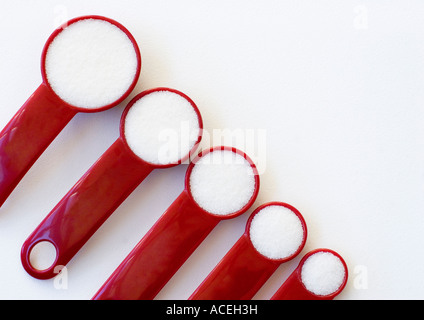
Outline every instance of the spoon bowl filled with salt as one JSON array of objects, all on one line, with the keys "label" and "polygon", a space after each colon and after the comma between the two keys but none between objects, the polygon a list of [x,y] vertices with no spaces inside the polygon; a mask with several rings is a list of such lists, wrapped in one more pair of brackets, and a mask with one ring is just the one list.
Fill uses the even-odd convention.
[{"label": "spoon bowl filled with salt", "polygon": [[138,46],[134,38],[126,28],[114,20],[99,16],[83,16],[69,21],[54,31],[47,41],[42,52],[41,65],[42,83],[12,118],[0,133],[0,170],[2,174],[0,181],[0,206],[5,202],[27,172],[50,144],[78,112],[91,113],[103,111],[116,106],[129,96],[136,84],[141,70],[141,58]]},{"label": "spoon bowl filled with salt", "polygon": [[272,297],[271,300],[333,300],[336,296],[340,294],[346,285],[348,277],[348,269],[346,264],[342,257],[335,251],[328,249],[316,249],[304,255],[298,266]]}]

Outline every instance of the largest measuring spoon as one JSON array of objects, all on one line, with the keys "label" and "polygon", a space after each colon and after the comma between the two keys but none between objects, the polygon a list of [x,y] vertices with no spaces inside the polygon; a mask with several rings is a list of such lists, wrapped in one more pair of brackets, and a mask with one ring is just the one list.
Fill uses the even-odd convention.
[{"label": "largest measuring spoon", "polygon": [[59,28],[49,37],[42,53],[41,63],[42,83],[0,133],[0,206],[3,204],[33,164],[61,131],[78,112],[98,112],[114,107],[126,99],[135,86],[141,70],[141,61],[139,49],[136,42],[127,29],[117,22],[107,18],[98,16],[85,16],[71,20]]}]

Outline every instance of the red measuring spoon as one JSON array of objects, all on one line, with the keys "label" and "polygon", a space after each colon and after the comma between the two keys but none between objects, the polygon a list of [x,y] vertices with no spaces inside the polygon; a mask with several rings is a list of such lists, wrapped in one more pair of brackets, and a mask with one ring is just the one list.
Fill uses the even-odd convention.
[{"label": "red measuring spoon", "polygon": [[[247,155],[235,148],[223,147],[215,147],[199,155],[188,167],[185,180],[185,189],[118,267],[94,296],[94,300],[152,300],[218,223],[222,220],[234,218],[242,214],[252,205],[256,198],[259,190],[259,178],[256,167]],[[254,174],[254,190],[248,202],[243,207],[236,211],[225,215],[215,215],[202,209],[193,198],[190,188],[190,176],[199,159],[211,152],[218,152],[223,150],[236,153],[242,156],[249,162]]]},{"label": "red measuring spoon", "polygon": [[[341,256],[337,253],[331,250],[327,249],[317,249],[308,253],[303,257],[298,266],[284,283],[277,291],[272,297],[271,300],[333,300],[345,287],[347,282],[348,276],[348,271],[347,266],[345,262]],[[333,255],[339,259],[344,269],[344,277],[341,282],[337,289],[331,293],[324,295],[318,295],[307,289],[305,285],[302,280],[302,269],[306,261],[312,256],[317,253],[329,253]],[[326,279],[321,279],[322,281],[326,281]],[[321,265],[320,268],[324,268]]]},{"label": "red measuring spoon", "polygon": [[[33,232],[24,243],[21,252],[21,258],[23,266],[27,272],[35,278],[44,279],[52,278],[56,275],[54,272],[55,266],[65,266],[70,260],[103,223],[143,180],[155,169],[168,168],[179,164],[188,159],[191,153],[195,151],[201,139],[203,125],[200,113],[193,101],[183,93],[169,88],[157,88],[140,93],[129,103],[122,116],[120,126],[120,136],[112,145],[82,177],[55,207]],[[197,139],[189,153],[180,158],[177,162],[163,165],[146,162],[135,154],[129,146],[125,134],[125,120],[131,108],[148,96],[158,92],[167,92],[180,96],[190,104],[197,116],[198,122],[198,134]],[[56,258],[54,263],[48,268],[44,270],[38,270],[31,265],[30,254],[35,245],[43,241],[47,241],[53,244],[56,250]]]},{"label": "red measuring spoon", "polygon": [[[47,41],[42,53],[41,62],[42,83],[0,133],[0,206],[4,203],[23,177],[39,157],[61,131],[78,112],[99,112],[114,107],[127,98],[135,86],[141,70],[141,59],[138,45],[127,29],[117,22],[107,18],[98,16],[85,16],[71,20],[53,32]],[[122,96],[112,103],[94,108],[85,108],[67,103],[56,94],[48,80],[46,72],[46,57],[50,46],[60,33],[73,24],[86,19],[94,19],[108,22],[123,31],[132,43],[137,60],[137,65],[132,83],[125,92],[122,92]],[[99,34],[102,38],[109,35]]]},{"label": "red measuring spoon", "polygon": [[[298,210],[290,205],[282,202],[270,202],[259,207],[252,213],[247,223],[245,232],[229,251],[189,298],[191,300],[250,300],[281,264],[290,260],[297,256],[304,246],[307,238],[307,231],[306,224],[302,216]],[[279,259],[271,259],[257,251],[251,239],[251,224],[256,215],[260,214],[262,210],[271,206],[281,206],[288,209],[294,213],[300,221],[303,231],[303,237],[300,245],[292,254]]]}]

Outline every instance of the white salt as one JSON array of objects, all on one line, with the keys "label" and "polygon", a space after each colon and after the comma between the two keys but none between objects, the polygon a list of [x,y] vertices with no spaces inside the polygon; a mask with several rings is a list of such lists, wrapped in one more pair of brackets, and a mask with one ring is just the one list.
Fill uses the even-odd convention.
[{"label": "white salt", "polygon": [[329,295],[337,291],[343,283],[345,279],[345,267],[340,259],[332,253],[322,251],[324,252],[318,252],[310,256],[304,263],[301,272],[301,279],[306,288],[314,294],[324,296]]},{"label": "white salt", "polygon": [[138,63],[136,51],[133,44],[127,35],[118,27],[106,21],[98,19],[84,19],[71,24],[59,33],[48,47],[45,64],[47,80],[53,90],[62,100],[76,107],[90,109],[104,107],[117,101],[126,93],[135,79]]},{"label": "white salt", "polygon": [[252,243],[258,252],[270,259],[284,259],[289,257],[297,251],[301,245],[305,236],[305,233],[301,221],[297,215],[290,209],[280,205],[271,205],[265,207],[256,214],[252,219],[249,232]]},{"label": "white salt", "polygon": [[166,90],[155,91],[144,96],[134,103],[129,110],[125,120],[125,138],[132,151],[138,156],[145,161],[157,165],[165,165],[177,163],[184,157],[187,156],[198,140],[200,132],[200,125],[198,115],[192,105],[187,99],[176,93]]},{"label": "white salt", "polygon": [[211,152],[203,155],[195,164],[193,168],[189,179],[190,189],[193,198],[199,206],[206,211],[216,215],[227,215],[235,213],[245,207],[251,199],[256,189],[255,173],[251,165],[243,156],[228,150],[215,150]]}]

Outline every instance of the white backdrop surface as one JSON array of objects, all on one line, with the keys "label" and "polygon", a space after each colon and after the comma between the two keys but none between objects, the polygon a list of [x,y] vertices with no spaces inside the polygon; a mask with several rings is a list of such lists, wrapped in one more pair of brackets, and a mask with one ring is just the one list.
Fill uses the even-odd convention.
[{"label": "white backdrop surface", "polygon": [[[220,223],[158,295],[156,299],[187,299],[200,283],[242,234],[248,217],[255,207],[269,201],[283,201],[295,206],[303,215],[310,230],[305,248],[297,258],[281,266],[257,294],[254,299],[269,299],[309,250],[325,246],[338,252],[345,258],[349,268],[349,282],[338,299],[423,299],[424,260],[422,247],[424,216],[424,2],[419,0],[387,1],[333,0],[279,1],[201,1],[195,0],[169,1],[60,1],[3,1],[0,5],[0,128],[5,125],[41,82],[40,59],[42,48],[49,35],[61,22],[78,16],[92,14],[107,16],[124,24],[139,42],[143,61],[141,77],[131,97],[114,109],[96,114],[78,114],[38,160],[0,210],[0,299],[90,299],[107,278],[183,189],[186,165],[155,172],[148,177],[106,222],[67,266],[67,288],[58,287],[54,279],[44,281],[31,278],[22,268],[19,255],[22,243],[63,196],[118,136],[120,116],[128,100],[141,91],[159,86],[173,87],[189,95],[200,108],[207,133],[222,129],[244,132],[246,139],[230,141],[237,148],[253,147],[252,154],[261,172],[261,187],[257,201],[247,213],[233,220]],[[219,138],[204,140],[203,147],[220,144]]]}]

